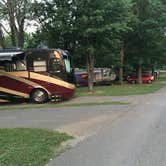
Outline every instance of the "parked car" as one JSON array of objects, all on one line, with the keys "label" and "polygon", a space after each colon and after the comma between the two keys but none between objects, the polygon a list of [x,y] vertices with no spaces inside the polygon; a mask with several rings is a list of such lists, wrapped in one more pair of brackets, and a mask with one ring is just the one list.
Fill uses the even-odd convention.
[{"label": "parked car", "polygon": [[85,72],[78,72],[76,73],[75,74],[76,86],[87,86],[88,84],[88,74]]},{"label": "parked car", "polygon": [[[143,73],[142,76],[142,82],[145,83],[152,83],[154,80],[154,76],[152,74],[148,73]],[[131,74],[127,76],[127,80],[128,82],[133,84],[138,82],[138,76],[135,74]]]},{"label": "parked car", "polygon": [[159,70],[155,70],[153,71],[146,71],[146,73],[150,73],[150,74],[154,75],[155,79],[156,78],[159,76],[160,72]]}]

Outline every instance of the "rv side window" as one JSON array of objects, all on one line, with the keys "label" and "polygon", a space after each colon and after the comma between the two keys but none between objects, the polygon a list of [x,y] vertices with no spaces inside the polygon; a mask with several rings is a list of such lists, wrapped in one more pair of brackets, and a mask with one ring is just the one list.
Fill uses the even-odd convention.
[{"label": "rv side window", "polygon": [[19,71],[23,71],[27,70],[26,66],[26,62],[16,61],[15,65],[16,63],[16,70]]},{"label": "rv side window", "polygon": [[4,64],[3,64],[5,71],[9,72],[20,71],[25,71],[26,70],[26,66],[23,62],[19,61],[4,61]]},{"label": "rv side window", "polygon": [[5,71],[5,68],[3,62],[0,61],[0,69],[1,71]]},{"label": "rv side window", "polygon": [[33,63],[33,67],[35,72],[43,72],[47,71],[46,61],[34,61]]}]

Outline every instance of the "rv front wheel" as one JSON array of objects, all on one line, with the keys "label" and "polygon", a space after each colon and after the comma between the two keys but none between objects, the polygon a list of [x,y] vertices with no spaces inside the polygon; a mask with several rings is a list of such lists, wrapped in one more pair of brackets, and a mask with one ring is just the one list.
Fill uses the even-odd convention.
[{"label": "rv front wheel", "polygon": [[42,89],[34,89],[31,93],[30,98],[33,103],[38,103],[39,104],[44,103],[48,101],[48,95],[46,91]]}]

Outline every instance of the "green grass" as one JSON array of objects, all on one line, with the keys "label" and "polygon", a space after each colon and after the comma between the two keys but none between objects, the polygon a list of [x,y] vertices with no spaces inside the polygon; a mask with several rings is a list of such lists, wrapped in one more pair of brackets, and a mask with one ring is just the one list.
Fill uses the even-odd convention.
[{"label": "green grass", "polygon": [[144,94],[153,93],[163,87],[164,85],[163,83],[155,82],[151,84],[144,84],[140,85],[136,84],[125,84],[121,86],[119,85],[106,86],[94,87],[94,93],[88,93],[88,91],[87,87],[79,88],[77,88],[76,96],[124,96],[133,95]]},{"label": "green grass", "polygon": [[158,82],[165,81],[166,81],[166,76],[160,76],[157,80]]},{"label": "green grass", "polygon": [[127,105],[131,103],[124,102],[114,101],[112,102],[91,102],[85,103],[71,104],[66,104],[66,106],[71,106],[71,107],[75,106],[79,107],[84,106],[92,106],[105,105]]},{"label": "green grass", "polygon": [[114,101],[112,102],[92,102],[80,103],[64,104],[66,103],[57,104],[51,103],[53,104],[41,104],[43,105],[39,104],[40,105],[33,104],[23,105],[25,104],[21,105],[17,105],[13,106],[14,105],[9,106],[11,105],[5,106],[1,106],[0,109],[1,111],[10,110],[21,110],[19,109],[23,110],[32,109],[47,108],[57,108],[72,107],[76,107],[89,106],[104,105],[127,105],[131,103],[124,102]]},{"label": "green grass", "polygon": [[0,129],[0,166],[43,166],[48,162],[50,158],[55,157],[55,152],[56,148],[60,147],[60,145],[62,142],[72,138],[72,137],[69,136],[65,134],[61,134],[57,132],[47,131],[49,130],[33,129]]}]

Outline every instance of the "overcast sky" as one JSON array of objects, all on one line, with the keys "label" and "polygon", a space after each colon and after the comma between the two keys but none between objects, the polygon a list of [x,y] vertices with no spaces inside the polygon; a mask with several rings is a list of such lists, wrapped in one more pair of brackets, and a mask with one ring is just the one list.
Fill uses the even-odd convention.
[{"label": "overcast sky", "polygon": [[[25,26],[24,30],[25,28],[25,32],[30,33],[34,32],[38,29],[36,28],[40,26],[34,21],[29,22],[31,23],[26,23]],[[10,30],[9,25],[7,21],[2,21],[3,26],[5,27],[8,32],[10,32]],[[5,30],[4,33],[6,36]]]}]

